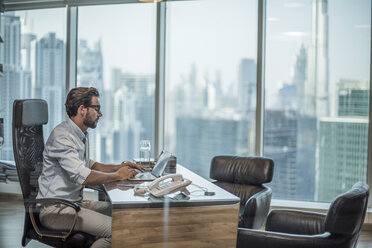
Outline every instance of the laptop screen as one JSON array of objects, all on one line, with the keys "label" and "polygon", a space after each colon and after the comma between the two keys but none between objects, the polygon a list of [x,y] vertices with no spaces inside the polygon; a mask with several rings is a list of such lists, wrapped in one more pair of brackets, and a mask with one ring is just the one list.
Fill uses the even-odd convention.
[{"label": "laptop screen", "polygon": [[152,174],[157,177],[161,176],[162,175],[168,162],[171,156],[171,153],[163,150],[158,159],[155,166],[154,167],[152,171]]}]

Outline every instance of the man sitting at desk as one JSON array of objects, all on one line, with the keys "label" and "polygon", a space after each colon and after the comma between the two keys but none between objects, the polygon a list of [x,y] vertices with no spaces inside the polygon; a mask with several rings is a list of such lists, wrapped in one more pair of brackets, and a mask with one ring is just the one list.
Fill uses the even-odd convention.
[{"label": "man sitting at desk", "polygon": [[[107,202],[84,201],[82,196],[84,185],[94,186],[120,180],[124,180],[137,174],[136,169],[143,170],[141,167],[133,163],[127,162],[117,165],[112,165],[102,164],[89,159],[88,128],[95,128],[102,114],[99,101],[99,92],[94,88],[79,87],[73,89],[68,93],[66,101],[66,111],[69,117],[68,120],[63,122],[54,128],[46,142],[43,154],[43,167],[42,172],[39,178],[39,192],[37,198],[61,198],[78,203],[82,209],[78,212],[78,218],[74,230],[81,231],[99,237],[91,247],[111,247],[111,205]],[[43,207],[40,212],[40,221],[46,228],[61,230],[68,230],[73,222],[75,211],[70,207],[58,204]]]}]

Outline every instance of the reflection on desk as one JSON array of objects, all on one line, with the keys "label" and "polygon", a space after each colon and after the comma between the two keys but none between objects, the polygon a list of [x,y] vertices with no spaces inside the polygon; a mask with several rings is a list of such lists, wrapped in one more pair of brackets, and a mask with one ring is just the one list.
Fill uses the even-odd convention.
[{"label": "reflection on desk", "polygon": [[[191,180],[192,184],[186,187],[190,192],[189,199],[176,197],[179,192],[174,195],[168,195],[163,198],[154,198],[149,195],[143,196],[135,195],[133,191],[133,181],[125,188],[125,181],[107,185],[108,193],[113,206],[112,219],[112,247],[184,247],[196,247],[200,248],[219,247],[235,247],[238,226],[239,198],[206,180],[180,165],[177,165],[176,173],[182,174],[184,178]],[[204,194],[205,190],[216,193],[211,196],[207,196]]]}]

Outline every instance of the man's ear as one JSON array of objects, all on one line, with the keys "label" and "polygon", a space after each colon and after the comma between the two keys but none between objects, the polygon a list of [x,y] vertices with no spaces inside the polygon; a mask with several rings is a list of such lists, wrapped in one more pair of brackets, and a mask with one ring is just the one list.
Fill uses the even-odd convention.
[{"label": "man's ear", "polygon": [[85,112],[85,107],[82,105],[80,105],[78,109],[78,114],[81,114],[79,115],[84,116]]}]

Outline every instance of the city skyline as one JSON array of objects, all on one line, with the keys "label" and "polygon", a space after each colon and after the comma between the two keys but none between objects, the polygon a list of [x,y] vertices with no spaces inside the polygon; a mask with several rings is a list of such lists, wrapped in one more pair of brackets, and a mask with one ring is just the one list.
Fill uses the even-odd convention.
[{"label": "city skyline", "polygon": [[[276,163],[275,174],[272,184],[275,198],[303,200],[327,200],[331,195],[319,194],[325,187],[321,178],[331,167],[326,167],[327,155],[322,138],[329,140],[329,146],[335,143],[325,130],[335,122],[325,118],[344,116],[336,122],[342,124],[346,117],[349,123],[368,112],[369,95],[365,93],[366,89],[360,85],[366,82],[363,61],[370,56],[366,54],[360,61],[362,69],[348,68],[344,74],[336,75],[332,66],[335,56],[331,13],[322,12],[320,20],[329,18],[329,22],[321,21],[325,26],[318,27],[318,32],[308,37],[302,34],[299,43],[296,34],[285,34],[294,40],[277,41],[276,46],[288,42],[279,52],[294,56],[274,56],[272,43],[278,37],[274,27],[280,20],[274,20],[276,12],[269,8],[267,44],[266,93],[264,131],[264,154],[273,158]],[[198,2],[191,3],[185,2],[179,5],[174,2],[169,4],[170,18],[168,23],[170,32],[167,36],[167,50],[165,111],[165,147],[178,157],[178,161],[205,177],[209,177],[209,164],[212,156],[221,154],[252,155],[255,150],[256,73],[255,45],[243,31],[241,40],[249,44],[247,49],[236,48],[228,50],[229,44],[234,44],[232,40],[226,42],[223,37],[206,49],[205,56],[219,44],[224,52],[232,52],[232,56],[216,53],[208,60],[213,60],[208,68],[202,65],[209,62],[204,58],[197,63],[186,58],[200,52],[199,48],[187,55],[178,56],[174,51],[186,50],[193,45],[206,44],[212,35],[201,36],[198,44],[179,41],[177,13],[198,6]],[[93,158],[105,162],[118,162],[138,156],[138,144],[141,139],[154,139],[155,105],[155,55],[153,25],[153,5],[145,5],[143,12],[141,5],[128,5],[116,9],[140,10],[140,14],[152,13],[142,25],[146,26],[143,37],[132,31],[136,24],[127,30],[132,30],[129,43],[123,43],[120,39],[112,46],[122,58],[121,62],[112,62],[103,33],[112,33],[115,29],[104,28],[110,18],[101,23],[94,36],[89,37],[89,29],[94,23],[88,18],[98,7],[87,7],[79,11],[79,29],[77,86],[95,86],[100,90],[103,116],[97,129],[90,131],[91,154]],[[50,122],[44,129],[46,138],[54,126],[64,119],[64,66],[65,42],[60,30],[49,29],[43,34],[33,33],[31,17],[24,19],[5,13],[6,27],[15,27],[9,32],[5,32],[5,38],[12,36],[15,41],[7,45],[12,47],[4,62],[5,74],[1,79],[2,87],[1,101],[6,103],[6,109],[11,109],[12,97],[34,97],[47,99],[50,110]],[[285,6],[281,0],[268,6],[274,7],[278,4],[286,10],[295,8],[298,12],[289,14],[293,17],[303,12],[313,1],[304,2],[300,5]],[[9,136],[1,154],[12,160],[11,140]],[[1,113],[6,123],[6,132],[10,134],[11,112]],[[318,79],[311,79],[309,72],[315,72],[315,78],[324,78],[320,93],[316,93]],[[187,29],[180,29],[184,37],[193,32],[194,19]],[[365,140],[359,139],[362,154],[356,161],[364,160]],[[330,30],[310,46],[311,37],[321,36],[322,30]],[[230,34],[237,38],[243,29],[239,27]],[[208,29],[214,20],[213,16],[200,31]],[[235,1],[245,7],[255,5],[251,2]],[[315,104],[318,100],[322,101],[325,92],[329,99],[325,103]],[[226,68],[219,59],[221,55],[230,64]],[[309,93],[310,104],[305,105],[304,93]],[[317,53],[324,54],[322,61],[313,59]],[[332,1],[322,1],[330,5],[319,9],[329,11]],[[322,114],[318,108],[322,105],[330,110]],[[331,69],[322,73],[313,66]],[[225,24],[219,27],[215,26],[212,31],[224,30]],[[272,75],[279,74],[278,70],[285,76],[272,79]],[[147,38],[143,47],[135,42]],[[205,1],[198,13],[208,6],[209,1]],[[341,151],[334,147],[332,155],[336,156]],[[281,34],[289,33],[285,26],[280,29]],[[286,50],[294,41],[296,45],[290,51]],[[133,60],[133,53],[138,53],[139,60]],[[252,16],[233,20],[251,20]],[[58,16],[65,18],[62,9]],[[347,61],[340,67],[354,63]],[[222,7],[217,3],[215,12]],[[131,70],[131,65],[141,69]],[[359,39],[364,41],[365,32]],[[18,12],[22,16],[29,12]],[[328,45],[322,49],[320,43]],[[303,33],[311,33],[311,28]],[[351,117],[344,113],[354,113]],[[134,50],[128,53],[128,47]],[[128,61],[134,61],[129,67]],[[352,33],[349,29],[344,34]],[[279,63],[273,66],[272,61]],[[356,77],[348,77],[356,73]],[[353,101],[360,98],[361,102]],[[255,26],[254,20],[250,25]]]}]

